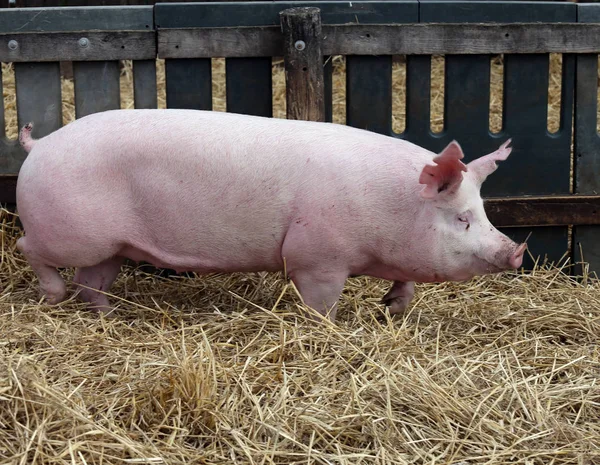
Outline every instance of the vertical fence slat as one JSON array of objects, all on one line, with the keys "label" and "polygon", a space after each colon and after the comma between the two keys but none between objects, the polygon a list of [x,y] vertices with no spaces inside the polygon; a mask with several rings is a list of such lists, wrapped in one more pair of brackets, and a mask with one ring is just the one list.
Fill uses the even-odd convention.
[{"label": "vertical fence slat", "polygon": [[[33,137],[40,138],[59,128],[62,124],[61,87],[59,63],[15,63],[15,80],[18,120],[17,124],[19,128],[29,122],[34,122],[34,128]],[[20,146],[6,142],[3,145],[3,155],[0,164],[1,171],[5,173],[17,173],[26,155]],[[4,108],[2,108],[2,133],[5,133],[4,118]]]},{"label": "vertical fence slat", "polygon": [[[5,138],[6,133],[5,106],[4,98],[2,98],[0,106],[0,139]],[[3,71],[0,65],[0,95],[4,96],[4,91],[3,78],[2,80],[3,75]]]},{"label": "vertical fence slat", "polygon": [[37,138],[44,136],[57,129],[62,125],[62,114],[61,91],[60,68],[59,63],[14,63],[15,74],[17,106],[19,127],[33,120],[35,127],[32,135]]},{"label": "vertical fence slat", "polygon": [[[533,135],[545,134],[547,127],[548,78],[549,58],[547,54],[525,54],[521,55],[505,55],[505,72],[504,119],[506,131],[511,134],[523,133]],[[533,189],[530,184],[527,189]]]},{"label": "vertical fence slat", "polygon": [[[418,145],[425,146],[430,137],[430,99],[431,77],[431,56],[417,56],[415,55],[406,57],[406,127],[403,136],[407,138]],[[410,134],[410,138],[405,136]]]},{"label": "vertical fence slat", "polygon": [[157,87],[156,64],[156,60],[133,60],[133,70],[134,102],[135,108],[144,109],[152,109],[157,108]]},{"label": "vertical fence slat", "polygon": [[[598,55],[581,55],[577,57],[576,112],[575,128],[574,193],[579,194],[600,195],[600,137],[597,130]],[[589,264],[589,270],[600,274],[600,226],[573,226],[573,251],[576,263],[580,263],[583,260]],[[576,272],[580,274],[584,270],[579,266]]]},{"label": "vertical fence slat", "polygon": [[[59,128],[62,124],[61,82],[60,77],[60,64],[56,63],[14,63],[18,123],[19,128],[29,122],[34,122],[33,137],[40,138]],[[20,148],[19,151],[13,151],[8,168],[9,172],[13,170],[17,172],[26,155]]]},{"label": "vertical fence slat", "polygon": [[581,194],[600,194],[600,138],[597,131],[598,55],[580,55],[577,60],[576,116],[575,161],[575,192]]},{"label": "vertical fence slat", "polygon": [[272,116],[272,59],[268,56],[258,58],[226,58],[226,96],[228,112],[268,117]]},{"label": "vertical fence slat", "polygon": [[[547,134],[547,115],[549,64],[549,55],[513,55],[505,56],[504,126],[505,132],[513,138],[513,145],[517,148],[511,157],[510,172],[499,178],[490,178],[488,190],[492,195],[553,194],[568,194],[569,188],[570,146],[557,139],[553,141]],[[524,240],[531,231],[530,252],[533,256],[547,256],[550,261],[558,261],[568,249],[568,227],[539,227],[537,228],[509,228],[503,231],[516,240]],[[526,259],[526,267],[532,267],[531,261]],[[538,173],[534,176],[524,176],[523,173]],[[521,172],[521,176],[514,175]]]},{"label": "vertical fence slat", "polygon": [[211,59],[169,59],[165,61],[166,81],[166,89],[167,107],[172,108],[206,110],[212,110],[212,80]]},{"label": "vertical fence slat", "polygon": [[[598,54],[576,56],[576,81],[575,126],[574,192],[578,194],[600,195],[600,136],[597,130]],[[589,264],[589,271],[600,274],[600,226],[573,226],[573,251],[576,263],[580,263],[582,259]],[[600,4],[578,4],[578,22],[600,22]],[[578,265],[576,272],[580,273],[584,270]]]},{"label": "vertical fence slat", "polygon": [[119,62],[115,61],[97,62],[74,62],[73,65],[75,97],[76,117],[79,118],[93,113],[120,108],[120,99]]},{"label": "vertical fence slat", "polygon": [[347,56],[346,60],[347,70],[347,125],[388,135],[391,131],[392,101],[392,56],[383,57],[365,56]]},{"label": "vertical fence slat", "polygon": [[323,69],[324,77],[324,87],[325,109],[325,122],[332,122],[333,118],[333,81],[332,83],[333,75],[333,56],[324,56],[324,65]]},{"label": "vertical fence slat", "polygon": [[490,68],[490,57],[486,55],[455,55],[445,57],[445,129],[451,132],[461,132],[465,138],[470,134],[475,137],[485,138],[489,131]]}]

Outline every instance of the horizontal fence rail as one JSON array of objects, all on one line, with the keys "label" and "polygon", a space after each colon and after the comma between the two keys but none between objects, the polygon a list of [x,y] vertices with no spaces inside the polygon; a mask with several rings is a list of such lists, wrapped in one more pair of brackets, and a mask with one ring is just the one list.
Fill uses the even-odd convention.
[{"label": "horizontal fence rail", "polygon": [[[521,24],[480,24],[476,25],[452,24],[345,25],[322,26],[322,55],[454,55],[558,53],[587,54],[600,52],[600,24],[550,24],[525,23]],[[260,57],[285,55],[281,27],[260,26],[256,27],[232,27],[169,29],[159,30],[158,35],[153,31],[105,31],[0,33],[0,62],[92,61],[133,59],[170,58]]]},{"label": "horizontal fence rail", "polygon": [[[330,25],[322,27],[322,50],[324,55],[437,55],[567,53],[600,53],[600,24],[546,24],[532,23],[510,24],[459,24],[438,24]],[[158,57],[163,58],[191,58],[281,56],[284,50],[281,28],[274,26],[259,26],[255,27],[234,27],[158,29]]]},{"label": "horizontal fence rail", "polygon": [[[513,154],[484,185],[482,191],[489,219],[515,240],[523,240],[531,230],[530,249],[534,255],[545,254],[553,260],[560,258],[572,242],[572,257],[579,258],[579,246],[591,252],[584,257],[600,272],[600,137],[596,129],[597,66],[600,49],[600,5],[542,2],[487,2],[404,0],[343,2],[326,0],[298,2],[168,3],[145,7],[109,7],[8,9],[0,11],[0,61],[14,63],[17,86],[18,125],[34,120],[34,137],[42,137],[62,126],[60,62],[73,62],[76,117],[120,107],[119,60],[133,60],[135,108],[157,108],[156,58],[165,59],[167,108],[212,109],[212,58],[225,58],[227,111],[272,117],[272,58],[283,57],[286,71],[287,118],[332,121],[332,55],[343,55],[346,61],[346,124],[395,137],[403,138],[438,153],[453,138],[462,144],[467,160],[495,150],[506,138],[513,138]],[[26,155],[16,141],[4,138],[0,144],[0,203],[14,203],[18,169]],[[392,72],[394,55],[406,55],[406,129],[399,135],[392,130]],[[430,121],[432,62],[433,55],[445,55],[444,127],[441,133],[433,134]],[[500,133],[492,134],[489,129],[490,89],[490,57],[503,54],[503,124]],[[560,129],[551,134],[547,127],[550,52],[562,54]],[[291,13],[295,7],[314,7],[308,15]],[[571,139],[575,141],[575,157],[571,161]]]},{"label": "horizontal fence rail", "polygon": [[156,37],[153,31],[84,31],[82,32],[21,33],[0,34],[0,61],[7,62],[45,62],[68,61],[92,61],[115,60],[143,60],[156,58]]}]

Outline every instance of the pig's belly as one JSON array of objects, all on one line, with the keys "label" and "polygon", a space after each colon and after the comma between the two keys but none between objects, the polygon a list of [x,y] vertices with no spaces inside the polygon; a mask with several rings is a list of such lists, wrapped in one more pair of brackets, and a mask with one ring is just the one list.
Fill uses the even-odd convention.
[{"label": "pig's belly", "polygon": [[281,249],[275,243],[270,247],[258,247],[244,248],[243,244],[231,244],[227,249],[214,244],[200,241],[195,247],[193,251],[189,250],[174,251],[173,249],[169,250],[159,244],[128,244],[121,249],[118,255],[136,262],[147,262],[157,267],[173,269],[178,272],[193,271],[202,274],[220,272],[244,272],[267,271],[278,271],[283,270],[283,260],[281,256]]}]

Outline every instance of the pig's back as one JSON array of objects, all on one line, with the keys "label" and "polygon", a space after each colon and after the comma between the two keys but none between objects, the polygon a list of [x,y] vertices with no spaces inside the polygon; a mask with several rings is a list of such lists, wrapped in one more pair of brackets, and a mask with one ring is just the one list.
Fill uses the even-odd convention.
[{"label": "pig's back", "polygon": [[361,167],[362,161],[368,161],[370,165],[390,169],[404,158],[410,158],[418,164],[431,159],[431,153],[408,142],[345,126],[270,118],[252,117],[229,113],[188,110],[114,110],[87,116],[75,121],[37,142],[36,152],[54,153],[47,162],[74,166],[103,166],[111,171],[124,165],[153,163],[166,165],[172,170],[174,161],[187,166],[204,166],[217,170],[247,171],[247,175],[258,175],[257,167],[266,166],[272,171],[295,173],[307,163],[321,161],[323,166],[337,168],[338,164],[349,171]]}]

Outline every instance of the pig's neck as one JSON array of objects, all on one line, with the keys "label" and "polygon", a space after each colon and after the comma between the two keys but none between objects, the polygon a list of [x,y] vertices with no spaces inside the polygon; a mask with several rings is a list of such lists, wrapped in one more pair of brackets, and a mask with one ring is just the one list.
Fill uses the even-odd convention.
[{"label": "pig's neck", "polygon": [[432,213],[428,204],[420,199],[418,193],[422,186],[415,189],[410,189],[399,209],[397,199],[387,205],[383,204],[379,216],[387,219],[378,226],[372,230],[373,238],[369,260],[360,274],[396,281],[439,282],[445,280],[443,276],[438,275],[435,270],[440,268],[433,261],[439,246],[436,236],[436,227],[432,220]]}]

